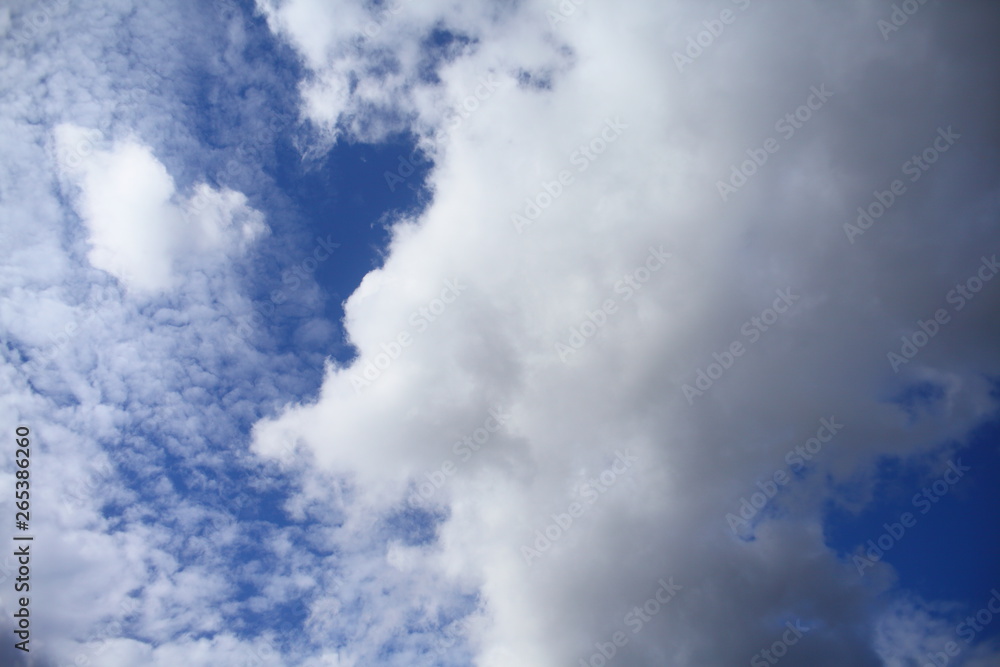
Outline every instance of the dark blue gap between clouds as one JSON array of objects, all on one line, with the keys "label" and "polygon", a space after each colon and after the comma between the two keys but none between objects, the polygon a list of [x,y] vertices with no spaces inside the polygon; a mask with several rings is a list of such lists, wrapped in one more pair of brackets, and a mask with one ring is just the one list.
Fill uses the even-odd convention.
[{"label": "dark blue gap between clouds", "polygon": [[[931,457],[905,464],[894,458],[881,461],[873,500],[857,515],[832,504],[828,505],[824,522],[826,543],[854,568],[853,558],[859,546],[867,552],[869,539],[877,544],[879,537],[887,533],[886,524],[897,524],[904,512],[912,513],[916,522],[882,555],[881,560],[894,568],[898,578],[890,591],[912,591],[930,602],[956,603],[956,609],[943,617],[954,628],[958,622],[985,607],[994,589],[1000,590],[1000,488],[996,477],[1000,464],[1000,416],[996,416],[969,433],[967,441],[947,458],[971,469],[934,502],[922,498],[914,505],[914,498],[940,478],[944,471],[935,472],[930,468]],[[933,410],[936,402],[944,399],[944,393],[934,386],[914,385],[895,400],[913,417],[921,410]],[[974,643],[1000,636],[1000,614],[976,636]],[[994,381],[994,398],[1000,398],[1000,381]],[[864,578],[873,577],[873,568],[865,568]],[[968,645],[952,637],[962,648]]]},{"label": "dark blue gap between clouds", "polygon": [[[192,40],[192,56],[181,70],[176,89],[187,112],[186,122],[199,150],[192,156],[190,145],[166,145],[163,158],[182,192],[189,192],[197,182],[207,180],[213,187],[228,187],[246,194],[250,205],[264,214],[272,235],[258,242],[243,276],[253,299],[255,315],[237,322],[238,334],[266,353],[290,353],[307,362],[314,391],[322,379],[322,359],[329,355],[343,364],[356,356],[342,332],[343,303],[370,270],[381,266],[394,214],[418,212],[431,198],[425,180],[432,164],[416,148],[416,137],[398,134],[377,145],[341,140],[327,150],[318,129],[299,120],[301,101],[297,86],[309,76],[295,51],[273,35],[250,1],[219,0],[216,21],[206,21],[205,30],[211,32],[238,15],[247,36],[243,56],[248,68],[237,72],[211,57],[211,40]],[[426,66],[431,72],[441,60],[450,58],[471,41],[438,28],[427,40]],[[317,262],[332,244],[339,245],[327,259]],[[387,180],[386,174],[405,175],[403,182]],[[312,321],[325,318],[325,327]]]}]

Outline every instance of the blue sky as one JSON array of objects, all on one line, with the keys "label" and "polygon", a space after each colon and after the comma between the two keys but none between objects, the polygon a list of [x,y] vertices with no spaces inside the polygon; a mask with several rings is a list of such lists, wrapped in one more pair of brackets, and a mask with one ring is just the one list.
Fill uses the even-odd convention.
[{"label": "blue sky", "polygon": [[[745,0],[641,2],[615,7],[584,2],[379,3],[276,0],[162,3],[11,2],[0,8],[0,238],[7,253],[0,275],[0,422],[32,429],[32,651],[13,643],[13,561],[0,559],[3,665],[377,665],[923,665],[954,641],[948,664],[987,667],[1000,660],[1000,624],[984,613],[999,585],[1000,375],[997,186],[996,10],[984,3],[806,2],[777,7]],[[17,464],[8,455],[0,470],[11,491]],[[12,492],[2,491],[0,513],[13,517]],[[982,614],[972,637],[963,620]]]},{"label": "blue sky", "polygon": [[[983,583],[995,579],[1000,558],[1000,539],[995,531],[987,529],[1000,506],[1000,496],[991,476],[998,466],[997,442],[1000,437],[1000,423],[991,421],[974,430],[951,460],[970,470],[944,494],[938,495],[932,485],[939,477],[932,472],[928,483],[927,462],[886,461],[872,499],[860,514],[833,510],[827,518],[828,543],[847,557],[854,555],[856,546],[878,538],[886,532],[885,523],[897,523],[901,514],[911,512],[917,521],[882,557],[895,569],[900,589],[916,592],[930,599],[947,600],[963,605],[963,615],[977,612],[985,603]],[[986,627],[981,638],[995,637],[999,629],[991,625]],[[931,497],[922,496],[923,488],[931,488]]]}]

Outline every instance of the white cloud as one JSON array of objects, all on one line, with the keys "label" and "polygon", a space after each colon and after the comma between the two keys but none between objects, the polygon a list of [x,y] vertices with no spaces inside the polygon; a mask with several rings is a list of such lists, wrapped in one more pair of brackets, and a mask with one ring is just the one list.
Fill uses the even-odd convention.
[{"label": "white cloud", "polygon": [[[875,26],[883,3],[769,5],[753,2],[695,62],[679,73],[671,56],[730,5],[685,2],[614,5],[586,3],[555,28],[545,17],[553,2],[494,6],[493,13],[441,3],[407,3],[368,40],[340,26],[325,34],[287,17],[325,14],[316,1],[296,0],[279,6],[261,2],[277,31],[300,50],[309,69],[302,112],[334,136],[378,138],[391,126],[414,129],[438,159],[428,179],[435,198],[418,221],[397,226],[385,267],[369,275],[346,305],[346,329],[360,356],[347,367],[329,366],[318,401],[295,405],[256,426],[255,450],[274,456],[285,442],[304,442],[322,470],[295,505],[329,502],[331,477],[347,481],[349,526],[392,511],[450,457],[455,443],[478,426],[491,406],[501,404],[514,415],[501,434],[452,476],[435,500],[446,508],[433,544],[403,557],[395,550],[386,565],[422,563],[452,585],[436,597],[450,601],[457,591],[478,590],[484,621],[464,634],[480,665],[512,664],[499,652],[511,651],[520,665],[576,664],[616,630],[629,609],[648,598],[659,577],[674,576],[686,589],[616,656],[616,664],[735,665],[771,645],[786,620],[803,616],[814,628],[784,664],[879,664],[882,647],[872,639],[880,603],[825,543],[821,522],[825,502],[849,503],[832,485],[852,482],[865,498],[879,457],[939,452],[997,409],[981,373],[997,373],[996,322],[987,312],[1000,293],[983,291],[982,309],[955,319],[948,334],[963,343],[928,346],[902,376],[893,373],[885,356],[996,243],[994,185],[958,176],[986,168],[983,157],[957,148],[935,167],[934,185],[908,193],[879,231],[851,246],[842,226],[944,124],[953,124],[974,141],[991,141],[996,92],[981,89],[986,72],[954,36],[980,23],[983,5],[938,7],[947,28],[921,14],[886,46]],[[729,533],[724,516],[830,415],[846,426],[816,462],[818,473],[797,482],[747,543]],[[642,460],[628,484],[615,485],[530,568],[518,551],[578,497],[581,483],[600,473],[623,445]],[[478,41],[434,70],[441,83],[420,75],[418,49],[439,26]],[[927,376],[947,387],[941,412],[911,422],[890,398]],[[691,406],[680,389],[735,341],[754,344]],[[610,298],[617,311],[567,365],[554,349]],[[726,202],[716,184],[770,136],[781,145]],[[419,334],[410,319],[449,278],[468,283],[468,291]],[[769,308],[778,289],[801,295],[793,310],[749,340],[740,327]],[[630,291],[615,286],[642,266],[651,244],[673,253],[670,264]],[[822,85],[835,94],[790,134],[776,125]],[[456,124],[446,121],[490,72],[507,83]],[[361,392],[351,381],[371,363],[381,371]],[[600,136],[610,118],[626,126],[613,142]],[[376,645],[359,638],[353,646],[371,661]],[[556,196],[554,184],[565,169],[574,179]],[[510,216],[536,218],[519,235]],[[430,620],[432,607],[412,603],[414,613]],[[988,31],[976,31],[969,41],[989,43]],[[961,235],[943,221],[960,220]],[[461,644],[449,655],[461,665]]]},{"label": "white cloud", "polygon": [[131,141],[106,149],[94,146],[97,132],[66,124],[56,127],[57,157],[66,174],[80,190],[77,208],[89,232],[89,258],[92,265],[113,275],[128,286],[142,293],[165,291],[177,285],[180,260],[184,257],[191,268],[191,254],[200,254],[206,261],[214,260],[213,253],[226,254],[244,249],[266,231],[263,216],[249,207],[243,194],[229,190],[217,191],[201,183],[190,198],[179,197],[173,180],[149,148]]}]

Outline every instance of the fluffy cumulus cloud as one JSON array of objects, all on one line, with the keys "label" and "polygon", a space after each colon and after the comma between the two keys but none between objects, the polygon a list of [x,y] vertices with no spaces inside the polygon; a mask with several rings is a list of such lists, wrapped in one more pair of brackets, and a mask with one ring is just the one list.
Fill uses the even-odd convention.
[{"label": "fluffy cumulus cloud", "polygon": [[[865,507],[882,460],[929,461],[929,478],[940,476],[971,430],[996,412],[997,252],[995,9],[988,3],[799,2],[488,3],[402,2],[373,6],[312,0],[260,1],[270,27],[300,53],[305,66],[302,115],[335,136],[375,140],[395,130],[410,130],[435,161],[427,181],[434,198],[416,217],[398,220],[385,261],[346,303],[345,331],[359,354],[348,364],[329,362],[319,395],[256,425],[254,450],[269,457],[294,444],[317,464],[305,474],[298,507],[337,505],[349,531],[405,517],[430,532],[374,554],[384,561],[384,594],[364,597],[376,619],[344,643],[342,664],[597,665],[611,652],[616,665],[770,664],[760,651],[773,650],[786,665],[911,665],[924,635],[942,632],[919,601],[894,598],[891,566],[878,562],[863,573],[824,539],[824,511]],[[443,631],[446,652],[431,659],[412,646],[415,626]],[[915,409],[900,398],[918,387],[932,387],[935,398]],[[741,502],[772,485],[782,490],[759,511]],[[313,617],[349,603],[334,596]]]},{"label": "fluffy cumulus cloud", "polygon": [[128,286],[144,292],[168,290],[175,285],[179,260],[215,251],[223,255],[228,251],[242,251],[266,230],[260,213],[248,207],[244,194],[228,190],[218,191],[205,184],[198,185],[192,197],[178,203],[174,181],[148,147],[130,141],[108,150],[97,149],[85,129],[72,125],[59,125],[55,131],[57,156],[64,175],[79,188],[77,211],[88,229],[89,259],[92,265],[117,277]]}]

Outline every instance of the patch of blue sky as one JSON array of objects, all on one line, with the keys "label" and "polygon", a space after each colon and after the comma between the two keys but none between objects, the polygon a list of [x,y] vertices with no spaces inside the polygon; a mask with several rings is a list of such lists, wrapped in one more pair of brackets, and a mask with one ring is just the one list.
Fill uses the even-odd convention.
[{"label": "patch of blue sky", "polygon": [[907,385],[891,402],[901,407],[910,417],[911,423],[916,421],[922,414],[931,412],[946,396],[945,389],[942,385],[928,381]]},{"label": "patch of blue sky", "polygon": [[411,546],[419,546],[431,543],[436,540],[436,527],[448,518],[448,514],[444,509],[434,511],[427,509],[404,506],[389,514],[385,519],[383,524],[391,536],[402,540],[404,544]]},{"label": "patch of blue sky", "polygon": [[470,36],[448,30],[443,24],[439,24],[421,41],[421,52],[422,58],[418,68],[418,76],[421,82],[438,85],[441,81],[437,73],[442,65],[452,61],[464,54],[472,51],[478,45],[478,40]]},{"label": "patch of blue sky", "polygon": [[[952,483],[944,481],[944,471],[930,464],[941,460],[941,453],[906,460],[888,459],[881,461],[873,496],[860,513],[855,514],[841,506],[827,506],[824,523],[826,543],[848,562],[859,547],[867,550],[870,539],[878,546],[879,538],[888,533],[887,525],[896,529],[903,513],[911,513],[914,523],[900,536],[885,537],[882,561],[892,566],[898,576],[895,587],[916,592],[925,598],[956,603],[968,614],[980,609],[990,596],[990,588],[1000,584],[1000,533],[996,529],[996,518],[1000,513],[1000,485],[996,484],[995,471],[1000,463],[1000,419],[994,418],[970,432],[964,443],[941,443],[949,450],[944,458],[969,469],[959,478],[951,472]],[[937,398],[937,389],[921,386],[905,394],[906,405],[920,405]],[[1000,627],[989,626],[979,637],[979,641],[1000,635]],[[862,497],[848,486],[836,489],[841,497]]]}]

